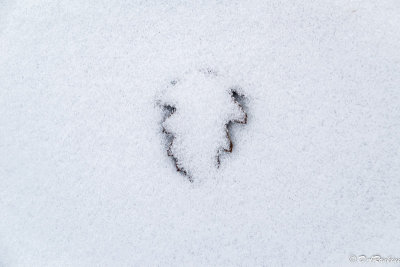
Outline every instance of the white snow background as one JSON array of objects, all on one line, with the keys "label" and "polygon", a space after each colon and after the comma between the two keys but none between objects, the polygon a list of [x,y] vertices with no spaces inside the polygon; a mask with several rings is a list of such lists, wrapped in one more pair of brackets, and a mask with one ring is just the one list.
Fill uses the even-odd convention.
[{"label": "white snow background", "polygon": [[[0,0],[0,266],[348,266],[350,254],[400,257],[400,5],[399,0],[237,1],[22,1]],[[156,103],[157,93],[189,69],[212,68],[235,80],[243,89],[248,99],[248,124],[237,126],[233,132],[234,152],[224,157],[216,176],[203,178],[199,183],[191,183],[178,172],[166,152],[160,123],[163,115]]]}]

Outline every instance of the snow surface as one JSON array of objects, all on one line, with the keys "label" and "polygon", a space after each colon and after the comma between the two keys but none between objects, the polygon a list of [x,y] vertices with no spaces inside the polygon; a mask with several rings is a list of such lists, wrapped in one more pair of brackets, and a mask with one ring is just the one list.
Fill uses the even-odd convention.
[{"label": "snow surface", "polygon": [[[0,266],[352,266],[348,256],[361,254],[400,257],[400,4],[398,0],[268,1],[45,1],[1,0],[0,5]],[[165,150],[165,139],[160,129],[163,115],[157,104],[158,94],[171,80],[184,76],[187,70],[212,68],[242,87],[248,99],[248,124],[236,127],[232,135],[236,150],[224,158],[216,174],[193,184],[177,172]]]}]

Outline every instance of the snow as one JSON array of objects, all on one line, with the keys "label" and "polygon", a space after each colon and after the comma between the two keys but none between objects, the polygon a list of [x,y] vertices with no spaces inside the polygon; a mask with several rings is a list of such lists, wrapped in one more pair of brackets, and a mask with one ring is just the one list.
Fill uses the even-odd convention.
[{"label": "snow", "polygon": [[245,124],[247,115],[241,106],[235,99],[233,95],[238,89],[230,83],[230,79],[225,78],[212,70],[192,70],[181,79],[172,81],[166,90],[162,94],[160,102],[161,107],[168,110],[167,118],[162,122],[162,128],[164,133],[168,135],[167,152],[174,160],[178,171],[184,174],[191,182],[195,179],[208,179],[220,165],[220,157],[223,152],[232,152],[233,144],[231,141],[228,126],[232,123],[240,123]]},{"label": "snow", "polygon": [[[333,1],[208,1],[196,2],[166,1],[50,1],[0,0],[0,266],[293,266],[355,266],[349,260],[350,255],[375,255],[400,257],[400,195],[400,31],[399,2],[395,0]],[[199,79],[205,83],[241,86],[246,97],[248,124],[232,126],[233,153],[223,155],[219,169],[198,168],[199,183],[191,183],[177,171],[165,148],[166,137],[162,132],[163,113],[158,104],[160,93],[174,80],[185,79],[187,72],[209,68],[221,75],[216,83]],[[213,98],[195,91],[211,89],[197,86],[184,88],[193,100],[202,96],[213,107],[230,98]],[[179,131],[188,125],[176,123]]]}]

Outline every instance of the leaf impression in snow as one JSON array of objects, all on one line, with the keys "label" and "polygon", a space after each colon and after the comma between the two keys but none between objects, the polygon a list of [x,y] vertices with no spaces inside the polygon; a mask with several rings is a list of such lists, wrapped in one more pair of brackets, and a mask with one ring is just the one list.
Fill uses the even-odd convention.
[{"label": "leaf impression in snow", "polygon": [[163,91],[161,105],[164,111],[165,115],[162,125],[162,131],[167,137],[167,153],[174,161],[177,171],[188,177],[191,182],[193,178],[204,177],[210,175],[220,166],[221,162],[220,157],[223,152],[232,152],[233,148],[233,144],[230,135],[228,126],[233,123],[247,124],[247,115],[238,99],[244,96],[241,92],[241,88],[233,87],[224,77],[219,75],[214,71],[208,69],[189,72],[181,79],[172,81],[170,85]]}]

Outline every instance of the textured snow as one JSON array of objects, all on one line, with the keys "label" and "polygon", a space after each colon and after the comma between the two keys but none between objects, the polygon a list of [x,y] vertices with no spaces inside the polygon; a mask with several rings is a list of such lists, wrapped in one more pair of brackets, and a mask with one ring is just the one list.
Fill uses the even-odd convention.
[{"label": "textured snow", "polygon": [[225,151],[232,151],[232,145],[228,125],[231,122],[246,123],[246,113],[233,96],[233,91],[242,90],[233,85],[229,78],[225,78],[211,70],[197,70],[188,72],[182,79],[172,81],[170,86],[163,93],[161,103],[162,107],[169,107],[174,109],[162,123],[163,131],[168,134],[173,138],[168,145],[168,153],[175,158],[177,168],[183,172],[191,180],[200,178],[204,179],[213,175],[215,169],[219,167],[220,163],[220,155]]},{"label": "textured snow", "polygon": [[[355,266],[348,261],[351,254],[400,257],[400,5],[398,0],[328,1],[156,1],[46,1],[2,0],[0,4],[0,266]],[[188,71],[209,68],[221,74],[221,82],[243,88],[247,101],[248,124],[233,126],[234,152],[224,155],[219,169],[193,183],[177,172],[166,150],[161,125],[164,115],[158,104],[160,93],[175,79],[184,79]],[[189,88],[191,97],[206,97]]]}]

